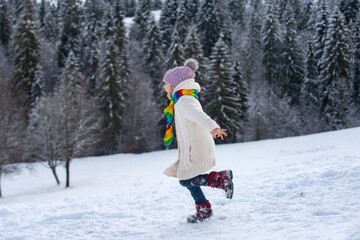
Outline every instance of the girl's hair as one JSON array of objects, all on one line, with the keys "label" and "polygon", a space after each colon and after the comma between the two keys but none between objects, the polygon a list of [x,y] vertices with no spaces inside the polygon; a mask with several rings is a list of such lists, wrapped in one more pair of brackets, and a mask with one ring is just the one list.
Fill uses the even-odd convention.
[{"label": "girl's hair", "polygon": [[171,85],[170,88],[170,92],[169,93],[171,97],[173,96],[175,87]]}]

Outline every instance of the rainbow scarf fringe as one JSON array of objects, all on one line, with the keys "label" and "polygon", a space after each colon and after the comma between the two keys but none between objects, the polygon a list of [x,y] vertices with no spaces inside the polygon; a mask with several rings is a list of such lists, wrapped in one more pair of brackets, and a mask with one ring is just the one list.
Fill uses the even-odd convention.
[{"label": "rainbow scarf fringe", "polygon": [[165,146],[169,146],[172,143],[173,139],[173,133],[172,124],[174,121],[174,107],[179,98],[185,95],[190,95],[198,99],[198,91],[193,89],[191,90],[190,90],[183,89],[178,91],[173,94],[172,98],[168,107],[164,109],[164,112],[167,118],[166,133],[164,139],[164,144]]}]

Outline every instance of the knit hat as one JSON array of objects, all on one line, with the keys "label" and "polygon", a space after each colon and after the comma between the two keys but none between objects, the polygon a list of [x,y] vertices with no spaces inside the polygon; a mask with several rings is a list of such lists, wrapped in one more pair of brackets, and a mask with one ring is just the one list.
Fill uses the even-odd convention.
[{"label": "knit hat", "polygon": [[187,59],[184,64],[184,66],[182,66],[176,67],[166,72],[166,73],[163,78],[163,81],[170,84],[175,87],[180,83],[186,80],[190,79],[195,78],[195,72],[198,68],[198,62],[194,59]]}]

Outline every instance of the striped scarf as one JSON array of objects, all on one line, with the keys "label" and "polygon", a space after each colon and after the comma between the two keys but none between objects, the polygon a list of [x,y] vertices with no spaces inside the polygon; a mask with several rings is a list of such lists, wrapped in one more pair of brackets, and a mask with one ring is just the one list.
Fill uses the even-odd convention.
[{"label": "striped scarf", "polygon": [[198,99],[198,91],[193,89],[191,90],[190,90],[183,89],[178,91],[173,94],[172,98],[168,107],[164,109],[164,112],[167,118],[167,122],[166,129],[167,127],[166,133],[164,139],[164,144],[165,146],[169,146],[172,142],[173,138],[173,133],[172,124],[174,120],[174,106],[180,97],[186,95],[190,95]]}]

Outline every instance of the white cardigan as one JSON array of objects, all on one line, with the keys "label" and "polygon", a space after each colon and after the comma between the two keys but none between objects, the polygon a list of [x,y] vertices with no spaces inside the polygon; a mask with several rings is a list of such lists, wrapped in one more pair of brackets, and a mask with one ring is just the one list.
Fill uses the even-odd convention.
[{"label": "white cardigan", "polygon": [[[176,177],[182,180],[190,179],[211,169],[215,164],[215,144],[211,134],[211,131],[217,128],[220,128],[218,124],[207,115],[203,110],[198,100],[192,96],[186,95],[179,98],[174,108],[176,139],[177,137],[179,155],[177,161],[164,171],[164,174],[171,177]],[[193,79],[189,79],[182,82],[174,89],[174,93],[179,90],[184,89],[195,89],[200,91],[200,85]]]}]

